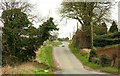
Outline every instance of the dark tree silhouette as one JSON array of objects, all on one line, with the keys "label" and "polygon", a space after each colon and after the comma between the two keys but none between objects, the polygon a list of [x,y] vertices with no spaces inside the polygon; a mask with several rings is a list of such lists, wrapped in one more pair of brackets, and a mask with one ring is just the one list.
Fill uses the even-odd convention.
[{"label": "dark tree silhouette", "polygon": [[109,32],[114,33],[114,32],[118,32],[117,23],[116,25],[115,21],[113,21],[112,25],[109,30]]}]

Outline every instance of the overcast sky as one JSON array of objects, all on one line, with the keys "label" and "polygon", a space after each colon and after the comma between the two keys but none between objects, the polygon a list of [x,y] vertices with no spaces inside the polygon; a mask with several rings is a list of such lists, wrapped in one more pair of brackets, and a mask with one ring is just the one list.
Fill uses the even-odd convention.
[{"label": "overcast sky", "polygon": [[[66,36],[70,37],[74,30],[75,32],[76,28],[77,22],[76,20],[70,20],[70,19],[66,21],[66,19],[62,19],[64,20],[60,21],[61,18],[58,13],[58,7],[59,9],[62,2],[62,0],[28,0],[28,2],[34,5],[35,5],[34,9],[32,13],[34,13],[34,14],[38,16],[36,17],[42,17],[40,18],[49,17],[53,17],[55,19],[55,23],[56,21],[59,25],[59,37],[63,38],[61,37],[68,37]],[[117,21],[118,19],[118,5],[117,5],[112,9],[111,16],[112,19]],[[40,23],[38,23],[34,22],[34,26],[37,27],[38,27]],[[120,0],[116,0],[117,2]]]}]

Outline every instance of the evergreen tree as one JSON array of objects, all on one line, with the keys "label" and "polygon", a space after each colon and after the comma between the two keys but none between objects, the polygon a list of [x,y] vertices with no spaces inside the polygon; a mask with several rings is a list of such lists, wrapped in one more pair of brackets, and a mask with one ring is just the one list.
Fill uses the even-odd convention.
[{"label": "evergreen tree", "polygon": [[29,44],[32,42],[28,40],[30,39],[23,37],[20,36],[25,36],[27,35],[27,31],[23,28],[30,27],[28,26],[32,24],[31,23],[28,19],[28,17],[25,13],[21,12],[21,9],[12,9],[10,10],[4,10],[2,13],[2,18],[4,22],[3,33],[2,41],[3,45],[2,60],[3,64],[9,64],[11,65],[17,62],[17,61],[21,62],[31,59],[34,55],[35,57],[34,49],[33,47],[29,48],[31,46],[33,46]]},{"label": "evergreen tree", "polygon": [[115,21],[113,21],[112,25],[109,30],[109,32],[114,33],[114,32],[118,32],[117,23],[116,25]]},{"label": "evergreen tree", "polygon": [[38,28],[40,33],[40,37],[42,38],[42,42],[43,42],[48,39],[51,35],[50,36],[50,31],[57,30],[58,30],[57,25],[54,24],[53,19],[51,16],[46,22],[42,22],[44,23]]}]

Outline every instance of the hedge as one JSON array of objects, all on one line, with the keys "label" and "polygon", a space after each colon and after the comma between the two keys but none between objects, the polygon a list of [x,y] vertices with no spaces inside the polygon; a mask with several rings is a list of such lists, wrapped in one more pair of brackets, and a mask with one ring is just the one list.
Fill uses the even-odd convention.
[{"label": "hedge", "polygon": [[93,40],[93,42],[94,46],[99,47],[104,47],[108,45],[111,45],[120,44],[120,32],[116,32],[118,33],[107,34],[109,35],[104,35],[96,37],[97,38]]},{"label": "hedge", "polygon": [[111,39],[116,38],[120,38],[120,32],[114,32],[116,33],[111,33],[103,35],[100,35],[95,38],[107,38]]}]

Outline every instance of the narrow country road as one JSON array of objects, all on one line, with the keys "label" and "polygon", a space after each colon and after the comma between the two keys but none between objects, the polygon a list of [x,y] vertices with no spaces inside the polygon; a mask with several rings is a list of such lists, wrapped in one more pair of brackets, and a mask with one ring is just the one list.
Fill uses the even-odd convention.
[{"label": "narrow country road", "polygon": [[62,45],[58,47],[55,47],[53,50],[53,54],[55,58],[55,59],[59,65],[60,69],[61,67],[61,72],[57,74],[104,74],[102,73],[101,73],[93,71],[89,71],[85,69],[84,69],[82,64],[73,54],[68,47],[68,43],[67,42],[63,42],[63,43],[65,46],[66,47],[62,47]]}]

